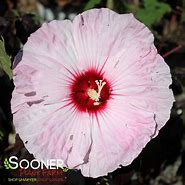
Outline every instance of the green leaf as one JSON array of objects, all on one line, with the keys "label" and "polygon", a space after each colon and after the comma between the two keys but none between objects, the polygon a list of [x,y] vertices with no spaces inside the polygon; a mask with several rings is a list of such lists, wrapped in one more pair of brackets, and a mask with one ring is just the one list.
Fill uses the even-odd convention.
[{"label": "green leaf", "polygon": [[137,12],[136,13],[136,17],[148,26],[150,27],[154,24],[160,21],[161,19],[164,15],[165,14],[171,11],[171,7],[166,3],[160,2],[157,0],[144,0],[144,8],[139,8]]},{"label": "green leaf", "polygon": [[125,6],[128,11],[128,12],[133,12],[138,19],[149,27],[150,27],[161,20],[162,17],[167,13],[171,11],[171,8],[167,3],[161,2],[158,0],[143,0],[143,3],[144,7],[143,7],[133,4],[124,3]]},{"label": "green leaf", "polygon": [[123,4],[126,9],[126,12],[135,14],[135,16],[139,8],[138,5],[130,3],[128,3],[125,1],[123,1]]},{"label": "green leaf", "polygon": [[110,9],[113,9],[114,7],[114,0],[107,0],[106,7]]},{"label": "green leaf", "polygon": [[101,3],[101,0],[89,0],[85,6],[84,10],[87,10],[95,7],[96,5]]},{"label": "green leaf", "polygon": [[10,79],[12,79],[12,75],[11,64],[11,60],[9,56],[7,54],[5,50],[5,46],[4,42],[3,37],[1,37],[0,42],[0,68],[8,75]]}]

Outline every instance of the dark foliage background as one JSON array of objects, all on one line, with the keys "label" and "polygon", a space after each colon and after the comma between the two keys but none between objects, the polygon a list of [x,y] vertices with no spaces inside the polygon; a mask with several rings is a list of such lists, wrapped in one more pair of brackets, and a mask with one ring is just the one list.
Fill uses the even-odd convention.
[{"label": "dark foliage background", "polygon": [[70,170],[62,171],[61,177],[65,180],[60,183],[53,183],[45,182],[44,185],[50,184],[83,185],[176,185],[185,185],[185,116],[184,112],[185,108],[185,15],[185,0],[116,0],[39,0],[0,0],[0,36],[2,36],[0,42],[0,185],[17,184],[44,184],[38,182],[34,183],[28,182],[7,182],[8,177],[16,177],[16,172],[5,169],[3,162],[5,158],[12,155],[16,155],[20,159],[25,158],[30,160],[34,157],[28,153],[18,135],[16,137],[12,122],[12,117],[10,107],[11,93],[13,89],[13,85],[10,67],[14,58],[31,33],[37,30],[44,21],[49,21],[53,19],[63,19],[67,18],[72,19],[77,14],[85,10],[95,7],[107,7],[120,13],[133,12],[136,17],[147,25],[152,31],[156,38],[155,43],[158,49],[159,53],[163,56],[170,67],[173,79],[173,83],[171,86],[175,95],[176,101],[173,107],[170,119],[157,137],[149,143],[137,159],[129,166],[119,169],[105,177],[95,179],[83,177],[77,170]]}]

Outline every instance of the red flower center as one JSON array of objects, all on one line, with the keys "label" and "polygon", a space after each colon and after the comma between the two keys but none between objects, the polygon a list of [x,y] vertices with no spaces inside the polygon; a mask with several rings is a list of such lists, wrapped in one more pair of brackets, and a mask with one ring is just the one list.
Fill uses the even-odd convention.
[{"label": "red flower center", "polygon": [[107,101],[110,97],[110,86],[109,82],[105,79],[101,73],[99,73],[95,70],[91,69],[77,76],[76,76],[71,88],[72,93],[71,94],[71,98],[76,107],[81,111],[86,112],[94,113],[95,112],[104,110],[106,106]]}]

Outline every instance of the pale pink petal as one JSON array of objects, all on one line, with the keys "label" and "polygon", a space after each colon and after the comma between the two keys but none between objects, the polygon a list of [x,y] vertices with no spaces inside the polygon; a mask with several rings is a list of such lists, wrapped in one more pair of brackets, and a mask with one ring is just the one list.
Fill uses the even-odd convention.
[{"label": "pale pink petal", "polygon": [[[56,63],[60,64],[63,69],[66,70],[66,69],[71,70],[75,67],[76,63],[76,50],[74,44],[72,32],[72,25],[71,21],[67,20],[63,20],[65,21],[52,21],[49,23],[44,23],[41,28],[29,37],[28,41],[24,46],[23,51],[30,52],[32,55],[40,57],[40,56],[52,58]],[[54,68],[54,64],[52,62],[48,63],[42,61],[41,64],[46,65],[52,65]],[[29,61],[25,61],[30,64],[33,62]],[[24,53],[23,56],[24,58]]]},{"label": "pale pink petal", "polygon": [[81,164],[85,163],[85,157],[89,150],[92,140],[91,142],[89,119],[89,115],[83,115],[84,122],[81,122],[81,115],[75,111],[75,109],[70,104],[66,106],[64,102],[56,104],[50,105],[44,105],[43,103],[35,104],[30,107],[26,107],[22,106],[22,109],[17,112],[14,116],[14,124],[16,128],[16,131],[24,141],[26,146],[30,153],[33,153],[36,158],[45,160],[50,159],[61,159],[64,161],[64,165],[67,167],[73,168]]},{"label": "pale pink petal", "polygon": [[94,67],[100,70],[107,65],[112,66],[116,65],[117,61],[112,59],[124,54],[125,60],[121,62],[124,63],[125,67],[132,64],[150,51],[150,47],[153,42],[153,36],[146,26],[140,22],[135,19],[132,14],[124,14],[120,15],[108,9],[101,8],[103,9],[95,9],[87,11],[80,15],[75,18],[73,22],[74,26],[74,39],[77,52],[78,60],[81,61],[80,68],[84,69]]},{"label": "pale pink petal", "polygon": [[128,165],[138,156],[141,151],[154,135],[156,131],[156,122],[154,118],[154,114],[150,112],[136,108],[127,101],[119,100],[110,100],[107,108],[104,112],[93,119],[92,138],[93,138],[92,149],[89,156],[89,160],[87,164],[81,166],[82,173],[86,176],[96,177],[105,175],[107,172],[111,172],[119,167]]},{"label": "pale pink petal", "polygon": [[113,93],[117,99],[123,99],[128,101],[134,106],[140,109],[149,111],[155,114],[155,119],[157,123],[157,130],[161,129],[167,121],[169,119],[171,110],[174,100],[173,92],[169,88],[169,86],[172,82],[170,71],[169,67],[165,64],[164,60],[161,56],[157,54],[155,50],[151,50],[149,54],[142,59],[126,70],[118,69],[117,73],[113,69],[111,74],[114,75],[113,82],[112,81],[113,87]]},{"label": "pale pink petal", "polygon": [[[76,61],[75,56],[74,47],[71,40],[71,22],[69,21],[59,22],[61,21],[54,21],[48,24],[44,24],[41,29],[40,29],[31,36],[26,44],[23,49],[23,54],[22,58],[19,57],[19,61],[21,59],[21,64],[15,59],[14,79],[16,94],[21,92],[22,96],[18,94],[19,98],[20,104],[26,102],[33,103],[36,101],[40,101],[44,99],[46,103],[55,103],[68,97],[67,94],[69,94],[67,90],[68,87],[74,72],[72,67],[68,69],[70,65]],[[15,98],[13,93],[12,106],[12,111],[15,112],[14,108],[19,105],[13,102],[18,102],[17,98]],[[65,30],[61,30],[65,25]],[[51,53],[54,51],[56,53]]]}]

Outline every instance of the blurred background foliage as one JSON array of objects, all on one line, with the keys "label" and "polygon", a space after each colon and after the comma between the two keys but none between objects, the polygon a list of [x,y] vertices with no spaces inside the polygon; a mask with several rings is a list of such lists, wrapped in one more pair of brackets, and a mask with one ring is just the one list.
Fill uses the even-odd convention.
[{"label": "blurred background foliage", "polygon": [[[15,175],[8,171],[4,170],[2,162],[4,158],[13,154],[21,158],[34,158],[28,153],[19,137],[15,135],[14,129],[12,125],[12,117],[10,107],[11,94],[14,87],[12,79],[12,63],[15,56],[28,39],[29,35],[38,29],[43,22],[55,19],[63,20],[67,18],[72,20],[77,14],[92,8],[96,8],[107,7],[119,13],[133,13],[135,17],[148,26],[155,35],[155,44],[159,52],[165,59],[171,70],[173,81],[171,87],[174,93],[176,101],[173,107],[170,119],[157,137],[150,142],[136,160],[132,164],[127,167],[122,168],[110,174],[106,177],[94,179],[90,178],[84,178],[78,171],[72,170],[65,171],[63,175],[67,178],[64,183],[70,185],[92,185],[90,184],[100,185],[185,185],[185,113],[185,41],[185,0],[0,0],[0,93],[0,185],[14,184],[5,181],[6,177]],[[15,184],[18,185],[17,181]]]}]

